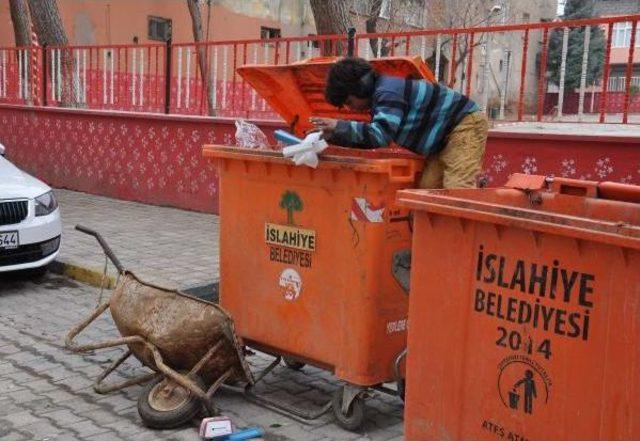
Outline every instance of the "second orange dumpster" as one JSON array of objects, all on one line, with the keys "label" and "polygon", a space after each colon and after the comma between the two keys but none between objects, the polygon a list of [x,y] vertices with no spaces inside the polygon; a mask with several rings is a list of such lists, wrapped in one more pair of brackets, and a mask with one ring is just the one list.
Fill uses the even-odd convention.
[{"label": "second orange dumpster", "polygon": [[640,192],[640,187],[525,176],[514,176],[509,188],[480,190],[400,191],[399,203],[415,210],[408,346],[405,439],[409,441],[449,440],[570,441],[584,440],[621,441],[640,440]]}]

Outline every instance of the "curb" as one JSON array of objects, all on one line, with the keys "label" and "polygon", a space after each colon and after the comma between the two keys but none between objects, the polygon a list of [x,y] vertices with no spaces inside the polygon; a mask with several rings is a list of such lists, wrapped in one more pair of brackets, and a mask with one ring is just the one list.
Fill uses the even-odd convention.
[{"label": "curb", "polygon": [[[99,269],[88,268],[66,262],[55,260],[49,266],[49,270],[53,273],[63,275],[75,280],[98,288],[102,286],[103,276],[103,271]],[[109,289],[115,288],[116,282],[116,278],[108,274],[104,280],[104,288]]]}]

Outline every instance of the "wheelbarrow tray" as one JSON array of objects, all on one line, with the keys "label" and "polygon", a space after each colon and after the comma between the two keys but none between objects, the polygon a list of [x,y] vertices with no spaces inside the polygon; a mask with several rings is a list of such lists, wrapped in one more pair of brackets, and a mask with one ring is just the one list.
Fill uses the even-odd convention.
[{"label": "wheelbarrow tray", "polygon": [[[232,379],[248,381],[250,374],[246,365],[239,340],[236,336],[232,319],[219,305],[173,290],[143,282],[130,271],[125,271],[115,289],[110,301],[110,312],[117,328],[122,336],[140,336],[157,348],[166,364],[178,371],[188,371],[198,364],[217,341],[224,341],[199,370],[198,375],[208,384],[223,375],[230,366],[235,366]],[[135,356],[145,365],[158,372],[152,351],[144,343],[128,343],[129,347]]]}]

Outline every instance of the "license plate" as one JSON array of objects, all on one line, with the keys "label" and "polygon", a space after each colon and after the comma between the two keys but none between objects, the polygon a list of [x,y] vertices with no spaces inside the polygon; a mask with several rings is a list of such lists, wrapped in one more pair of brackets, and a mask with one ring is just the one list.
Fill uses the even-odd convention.
[{"label": "license plate", "polygon": [[19,244],[19,238],[18,231],[12,231],[8,232],[0,232],[0,249],[13,249],[18,248]]}]

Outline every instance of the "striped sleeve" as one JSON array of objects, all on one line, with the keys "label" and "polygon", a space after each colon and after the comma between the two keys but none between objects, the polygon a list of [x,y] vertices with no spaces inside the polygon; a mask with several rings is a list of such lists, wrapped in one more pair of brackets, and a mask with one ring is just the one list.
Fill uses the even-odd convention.
[{"label": "striped sleeve", "polygon": [[406,104],[402,98],[393,93],[387,92],[383,92],[376,95],[374,99],[373,116],[372,121],[368,123],[340,120],[330,140],[332,142],[341,145],[368,149],[388,146],[395,138],[398,132],[406,110]]}]

